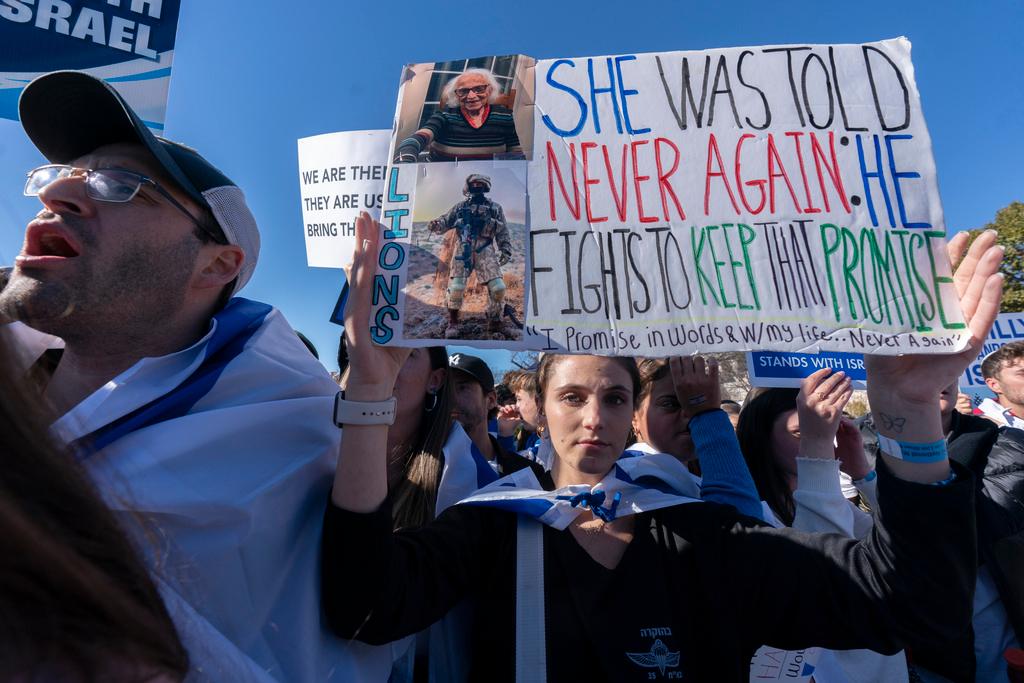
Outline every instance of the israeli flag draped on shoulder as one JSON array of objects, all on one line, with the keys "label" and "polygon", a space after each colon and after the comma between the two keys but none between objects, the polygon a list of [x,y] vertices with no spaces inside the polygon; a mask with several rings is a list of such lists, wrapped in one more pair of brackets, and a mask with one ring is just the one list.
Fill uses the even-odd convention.
[{"label": "israeli flag draped on shoulder", "polygon": [[[241,663],[275,681],[322,681],[330,677],[355,682],[386,680],[392,663],[391,649],[338,639],[321,627],[319,583],[319,548],[324,506],[328,498],[342,434],[331,418],[337,387],[321,364],[307,350],[280,312],[265,304],[236,297],[212,319],[208,332],[191,347],[161,357],[144,358],[75,406],[50,428],[65,442],[77,445],[83,464],[108,502],[130,528],[136,519],[145,519],[163,546],[158,549],[161,586],[166,602],[190,608],[172,611],[183,634],[198,633],[204,648],[189,648],[195,669],[223,672],[227,662]],[[253,678],[233,671],[210,679],[247,681]]]},{"label": "israeli flag draped on shoulder", "polygon": [[982,415],[992,420],[1001,426],[1022,429],[1024,429],[1024,419],[1018,417],[1013,414],[1012,410],[1006,408],[991,398],[986,398],[979,404],[978,408]]},{"label": "israeli flag draped on shoulder", "polygon": [[545,471],[550,471],[552,465],[554,454],[554,450],[550,439],[546,434],[536,438],[534,442],[518,454],[525,458],[541,465]]},{"label": "israeli flag draped on shoulder", "polygon": [[444,463],[438,489],[435,514],[439,515],[446,509],[456,504],[461,500],[498,479],[498,474],[467,435],[459,422],[453,424],[443,448]]},{"label": "israeli flag draped on shoulder", "polygon": [[699,488],[685,466],[673,456],[661,453],[648,455],[635,451],[626,451],[604,478],[597,485],[571,485],[552,491],[545,491],[531,469],[520,470],[489,484],[459,504],[494,507],[530,517],[558,530],[563,530],[586,509],[608,522],[620,517],[688,503],[700,502]]}]

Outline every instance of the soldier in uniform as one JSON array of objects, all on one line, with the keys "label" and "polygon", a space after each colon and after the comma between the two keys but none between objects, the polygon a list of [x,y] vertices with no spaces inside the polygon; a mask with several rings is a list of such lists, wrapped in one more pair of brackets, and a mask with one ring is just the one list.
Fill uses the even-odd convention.
[{"label": "soldier in uniform", "polygon": [[445,338],[458,337],[459,317],[467,281],[475,270],[479,283],[486,283],[489,297],[486,312],[489,333],[498,333],[501,329],[501,316],[504,308],[506,287],[500,270],[512,257],[511,243],[503,210],[500,205],[485,196],[491,189],[491,179],[486,175],[472,174],[467,177],[463,191],[467,199],[455,205],[445,214],[429,223],[429,231],[440,234],[452,229],[457,232],[451,259],[447,292],[447,306],[450,316]]}]

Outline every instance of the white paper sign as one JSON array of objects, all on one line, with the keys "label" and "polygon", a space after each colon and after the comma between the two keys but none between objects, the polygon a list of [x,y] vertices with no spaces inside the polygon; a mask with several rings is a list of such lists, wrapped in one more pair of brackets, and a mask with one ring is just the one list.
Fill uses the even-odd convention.
[{"label": "white paper sign", "polygon": [[[456,251],[468,266],[456,266],[452,253],[419,238],[428,232],[463,231],[458,244],[478,244],[468,220],[418,224],[457,209],[458,194],[470,173],[495,174],[518,164],[528,184],[523,271],[505,265],[499,276],[522,283],[523,344],[542,350],[625,355],[664,355],[704,351],[769,350],[801,352],[948,353],[965,347],[966,335],[945,250],[945,230],[929,136],[922,113],[906,39],[859,45],[800,45],[543,60],[532,67],[533,85],[518,92],[510,109],[498,104],[480,113],[480,99],[495,91],[476,71],[444,82],[434,70],[410,70],[399,103],[378,282],[377,315],[371,329],[379,343],[431,343],[446,336],[474,345],[494,344],[490,320],[478,310],[479,325],[466,326],[458,278],[476,264],[474,253]],[[420,248],[441,265],[430,288],[406,276],[407,250]],[[443,86],[457,96],[408,115],[419,81],[427,98]],[[423,179],[448,172],[447,199],[441,203]],[[487,288],[496,282],[490,247],[484,244],[481,259]],[[494,151],[494,160],[478,160],[463,174],[460,154]],[[534,115],[526,136],[521,115],[524,101]],[[520,338],[506,333],[497,337],[509,348]],[[514,121],[519,136],[508,135],[507,122]]]},{"label": "white paper sign", "polygon": [[298,140],[299,178],[307,262],[310,267],[340,268],[350,264],[354,250],[354,230],[356,217],[363,209],[379,220],[391,130],[371,130],[329,133]]}]

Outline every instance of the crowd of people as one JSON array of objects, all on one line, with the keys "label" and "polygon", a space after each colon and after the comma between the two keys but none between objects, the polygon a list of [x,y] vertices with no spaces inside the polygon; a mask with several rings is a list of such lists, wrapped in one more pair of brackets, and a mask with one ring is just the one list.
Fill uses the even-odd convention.
[{"label": "crowd of people", "polygon": [[[360,216],[336,380],[327,373],[311,345],[271,306],[239,296],[259,258],[259,230],[240,189],[194,149],[154,136],[112,87],[86,74],[57,71],[28,84],[20,102],[21,123],[48,163],[29,172],[25,192],[41,201],[12,270],[0,284],[0,439],[7,465],[0,476],[0,681],[365,681],[764,680],[774,662],[799,663],[795,677],[820,683],[863,681],[1008,681],[1020,663],[1024,610],[1024,343],[1009,344],[985,359],[983,370],[998,407],[957,410],[957,379],[978,354],[1000,307],[1002,251],[993,232],[952,238],[948,247],[970,340],[964,351],[949,355],[865,357],[870,414],[854,422],[845,412],[853,387],[843,372],[817,371],[795,389],[755,390],[744,398],[724,396],[717,361],[696,354],[665,359],[550,354],[497,380],[484,359],[438,346],[412,349],[373,344],[368,327],[380,226]],[[486,84],[466,81],[451,96],[471,113],[487,94]]]}]

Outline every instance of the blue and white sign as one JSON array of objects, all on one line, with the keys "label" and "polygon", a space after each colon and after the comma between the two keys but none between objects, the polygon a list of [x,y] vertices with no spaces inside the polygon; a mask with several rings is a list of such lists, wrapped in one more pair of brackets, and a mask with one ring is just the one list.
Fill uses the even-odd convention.
[{"label": "blue and white sign", "polygon": [[85,71],[112,84],[150,128],[160,132],[163,128],[167,97],[180,4],[180,0],[0,0],[0,118],[18,119],[17,101],[25,85],[38,76],[51,71],[69,69]]},{"label": "blue and white sign", "polygon": [[799,387],[802,379],[827,366],[835,371],[844,371],[853,381],[853,387],[857,389],[865,389],[866,376],[862,354],[839,352],[822,352],[817,354],[757,351],[747,353],[747,362],[749,378],[753,387]]},{"label": "blue and white sign", "polygon": [[[803,378],[824,367],[842,370],[854,380],[854,388],[865,389],[866,376],[862,354],[825,352],[818,354],[771,352],[749,352],[747,356],[748,372],[751,384],[756,387],[798,387]],[[970,365],[962,376],[959,385],[961,390],[971,393],[987,389],[981,371],[981,363],[985,356],[1011,342],[1024,340],[1024,313],[1001,313],[995,322],[976,361]]]},{"label": "blue and white sign", "polygon": [[960,381],[960,389],[975,391],[986,388],[981,369],[981,363],[984,357],[1001,347],[1012,342],[1024,340],[1024,313],[1002,313],[997,318],[986,340],[977,360],[968,367]]}]

